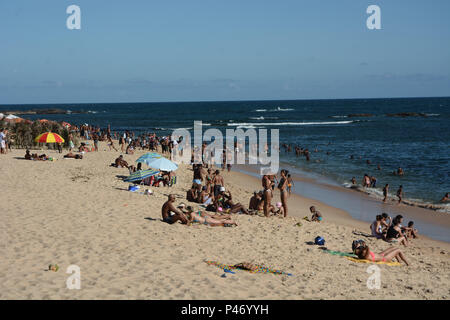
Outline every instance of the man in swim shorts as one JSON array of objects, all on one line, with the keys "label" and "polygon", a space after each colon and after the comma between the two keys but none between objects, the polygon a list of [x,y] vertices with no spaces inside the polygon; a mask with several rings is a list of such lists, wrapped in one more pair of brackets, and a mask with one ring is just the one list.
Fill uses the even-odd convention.
[{"label": "man in swim shorts", "polygon": [[181,221],[182,224],[187,224],[188,220],[185,215],[174,206],[175,198],[176,197],[172,194],[168,196],[168,200],[163,204],[162,209],[162,215],[163,221],[169,224],[173,224],[178,221]]}]

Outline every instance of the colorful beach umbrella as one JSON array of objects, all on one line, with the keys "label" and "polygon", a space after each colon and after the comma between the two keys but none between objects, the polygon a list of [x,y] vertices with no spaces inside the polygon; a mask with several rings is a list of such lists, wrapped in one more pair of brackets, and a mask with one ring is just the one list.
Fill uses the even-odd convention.
[{"label": "colorful beach umbrella", "polygon": [[155,175],[159,173],[159,171],[157,170],[148,169],[146,170],[140,170],[133,173],[124,180],[124,181],[129,182],[139,181]]},{"label": "colorful beach umbrella", "polygon": [[55,133],[49,132],[45,132],[47,133],[44,133],[35,138],[35,142],[42,143],[64,143],[65,140],[59,135]]},{"label": "colorful beach umbrella", "polygon": [[163,157],[163,156],[155,152],[150,152],[152,153],[147,153],[143,155],[136,160],[136,162],[146,163],[148,161],[159,158]]},{"label": "colorful beach umbrella", "polygon": [[160,157],[162,158],[158,158],[150,159],[144,162],[149,166],[149,167],[163,171],[168,171],[166,172],[174,171],[178,169],[178,166],[173,162],[164,157]]}]

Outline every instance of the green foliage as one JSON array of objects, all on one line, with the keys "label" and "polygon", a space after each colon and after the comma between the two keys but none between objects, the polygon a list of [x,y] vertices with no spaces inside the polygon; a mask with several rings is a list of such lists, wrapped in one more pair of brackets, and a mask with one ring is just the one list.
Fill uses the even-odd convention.
[{"label": "green foliage", "polygon": [[[42,144],[37,144],[34,140],[37,136],[41,134],[49,131],[61,135],[65,141],[64,146],[66,148],[69,144],[69,131],[64,127],[60,124],[55,122],[46,122],[42,123],[38,121],[35,121],[31,123],[24,122],[16,123],[9,123],[1,121],[0,125],[8,129],[11,140],[15,148],[31,148],[39,146],[42,146]],[[73,139],[74,144],[77,146],[78,140],[75,136]],[[51,148],[56,148],[56,144],[50,144]]]}]

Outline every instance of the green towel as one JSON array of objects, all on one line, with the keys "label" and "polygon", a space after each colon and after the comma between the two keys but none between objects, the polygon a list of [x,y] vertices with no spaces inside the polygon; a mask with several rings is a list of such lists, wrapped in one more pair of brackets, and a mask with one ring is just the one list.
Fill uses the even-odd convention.
[{"label": "green towel", "polygon": [[323,252],[330,253],[328,254],[343,256],[352,257],[356,258],[357,256],[351,253],[342,252],[338,251],[334,251],[330,250],[326,249],[328,250],[323,250]]}]

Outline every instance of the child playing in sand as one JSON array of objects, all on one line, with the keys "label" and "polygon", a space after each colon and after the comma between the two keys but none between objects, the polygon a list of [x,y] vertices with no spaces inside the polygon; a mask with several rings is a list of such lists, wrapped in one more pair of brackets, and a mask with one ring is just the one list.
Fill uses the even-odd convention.
[{"label": "child playing in sand", "polygon": [[320,212],[313,206],[310,207],[310,211],[312,214],[311,221],[315,221],[319,222],[323,220],[323,218]]},{"label": "child playing in sand", "polygon": [[275,210],[275,209],[272,205],[271,211],[275,216],[279,216],[283,217],[284,215],[284,209],[281,202],[277,202],[276,205],[276,206],[278,209],[279,210]]}]

